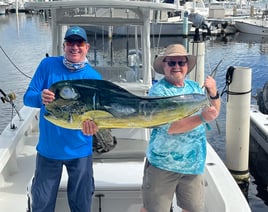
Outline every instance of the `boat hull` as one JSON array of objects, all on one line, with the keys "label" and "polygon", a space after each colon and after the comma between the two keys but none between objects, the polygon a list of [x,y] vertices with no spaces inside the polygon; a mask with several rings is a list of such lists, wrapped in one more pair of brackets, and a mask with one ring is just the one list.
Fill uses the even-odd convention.
[{"label": "boat hull", "polygon": [[268,161],[268,114],[264,114],[260,112],[257,105],[252,105],[251,107],[250,118],[251,122],[250,123],[250,133],[251,137],[250,142],[250,160],[249,160],[252,173],[264,184],[262,185],[268,185],[268,169],[267,165]]},{"label": "boat hull", "polygon": [[0,2],[0,15],[5,15],[6,13],[6,11],[9,5],[2,2]]},{"label": "boat hull", "polygon": [[268,115],[266,114],[264,114],[259,111],[257,106],[253,106],[251,107],[250,116],[250,133],[251,135],[262,148],[266,153],[268,156]]},{"label": "boat hull", "polygon": [[238,31],[246,33],[261,35],[268,35],[268,26],[264,25],[263,21],[259,20],[240,20],[242,21],[237,21],[235,22],[235,26],[238,30]]}]

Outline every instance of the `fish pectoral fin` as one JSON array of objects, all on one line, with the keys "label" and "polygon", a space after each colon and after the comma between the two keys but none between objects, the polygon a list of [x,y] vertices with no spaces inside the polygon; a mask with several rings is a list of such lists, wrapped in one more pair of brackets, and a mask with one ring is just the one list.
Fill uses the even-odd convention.
[{"label": "fish pectoral fin", "polygon": [[82,120],[84,121],[88,119],[90,120],[97,121],[99,119],[108,118],[112,118],[113,116],[113,115],[105,111],[99,110],[93,110],[91,111],[85,112],[81,117]]}]

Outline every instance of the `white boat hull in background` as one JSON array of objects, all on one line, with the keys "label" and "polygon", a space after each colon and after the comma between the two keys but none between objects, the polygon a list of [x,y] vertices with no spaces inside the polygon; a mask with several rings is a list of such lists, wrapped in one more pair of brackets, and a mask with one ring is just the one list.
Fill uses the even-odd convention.
[{"label": "white boat hull in background", "polygon": [[6,14],[6,10],[8,7],[10,5],[1,1],[0,2],[0,15],[5,15]]},{"label": "white boat hull in background", "polygon": [[267,21],[259,19],[246,19],[242,20],[236,20],[235,23],[235,27],[236,27],[238,31],[246,33],[261,35],[268,35],[268,25]]}]

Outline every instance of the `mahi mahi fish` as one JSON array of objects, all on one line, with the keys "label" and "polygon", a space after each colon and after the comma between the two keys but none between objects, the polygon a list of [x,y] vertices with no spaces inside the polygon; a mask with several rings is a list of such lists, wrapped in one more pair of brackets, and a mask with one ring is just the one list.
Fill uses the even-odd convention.
[{"label": "mahi mahi fish", "polygon": [[83,79],[77,80],[69,80],[57,82],[50,87],[50,89],[55,95],[55,100],[52,102],[46,105],[46,109],[45,118],[50,122],[60,127],[72,129],[81,129],[83,121],[88,120],[86,119],[92,120],[96,123],[99,129],[126,128],[150,128],[173,122],[191,115],[208,105],[208,101],[206,95],[200,94],[192,94],[160,97],[140,96],[135,95],[127,90],[111,82],[103,80]]}]

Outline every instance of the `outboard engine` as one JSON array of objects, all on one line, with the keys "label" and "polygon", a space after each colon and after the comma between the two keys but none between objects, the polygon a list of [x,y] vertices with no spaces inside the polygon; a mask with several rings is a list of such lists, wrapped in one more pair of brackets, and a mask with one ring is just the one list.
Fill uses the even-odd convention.
[{"label": "outboard engine", "polygon": [[260,112],[262,112],[264,114],[268,114],[268,80],[264,85],[262,91],[260,88],[257,92],[257,102]]},{"label": "outboard engine", "polygon": [[188,17],[191,22],[192,22],[194,27],[197,28],[202,29],[206,29],[208,33],[208,35],[211,35],[211,23],[206,21],[204,17],[201,15],[197,13],[193,13],[189,14],[189,17]]}]

